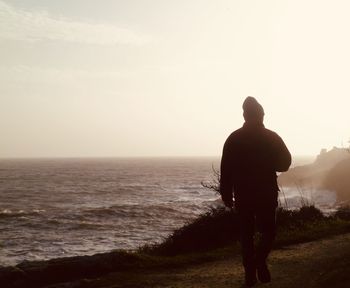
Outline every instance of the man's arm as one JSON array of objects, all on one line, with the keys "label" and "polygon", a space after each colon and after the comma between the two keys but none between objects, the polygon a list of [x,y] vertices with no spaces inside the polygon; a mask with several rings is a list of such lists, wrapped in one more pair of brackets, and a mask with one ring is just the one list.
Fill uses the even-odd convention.
[{"label": "man's arm", "polygon": [[232,155],[230,151],[229,138],[225,143],[223,150],[221,161],[220,178],[220,194],[224,203],[226,207],[232,208],[233,206],[233,194],[232,190],[233,186],[232,177]]},{"label": "man's arm", "polygon": [[291,164],[291,155],[287,147],[281,137],[276,134],[275,141],[275,156],[276,154],[275,163],[275,170],[278,172],[284,172],[288,170]]}]

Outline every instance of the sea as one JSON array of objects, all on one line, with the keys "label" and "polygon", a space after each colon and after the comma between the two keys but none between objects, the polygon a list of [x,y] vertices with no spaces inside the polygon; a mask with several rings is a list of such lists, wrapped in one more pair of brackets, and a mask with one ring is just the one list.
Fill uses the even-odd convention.
[{"label": "sea", "polygon": [[[214,191],[204,187],[202,183],[213,184],[216,178],[214,171],[219,169],[220,157],[189,157],[185,158],[114,158],[0,159],[0,266],[15,265],[23,261],[40,260],[62,257],[82,255],[90,255],[117,249],[134,250],[143,245],[159,243],[175,230],[214,207],[222,205],[219,195]],[[299,192],[288,186],[280,197],[281,204],[289,202],[289,208],[300,205]],[[313,194],[313,202],[329,210],[335,202],[335,196],[331,192],[325,193]],[[310,157],[294,158],[294,166],[313,162]]]}]

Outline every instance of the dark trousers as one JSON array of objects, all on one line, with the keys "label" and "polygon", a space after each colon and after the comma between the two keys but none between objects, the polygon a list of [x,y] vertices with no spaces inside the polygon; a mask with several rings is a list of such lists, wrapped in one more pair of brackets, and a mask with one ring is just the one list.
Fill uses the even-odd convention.
[{"label": "dark trousers", "polygon": [[[244,268],[247,270],[255,269],[255,267],[264,264],[272,248],[276,233],[276,209],[274,205],[264,207],[240,207],[238,210],[240,229],[242,252],[242,257]],[[257,247],[254,246],[254,241],[255,227],[261,234]]]}]

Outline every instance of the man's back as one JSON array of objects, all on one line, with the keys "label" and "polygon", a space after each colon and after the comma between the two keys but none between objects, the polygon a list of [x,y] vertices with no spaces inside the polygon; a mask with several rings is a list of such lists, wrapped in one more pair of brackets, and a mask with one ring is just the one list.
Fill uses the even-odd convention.
[{"label": "man's back", "polygon": [[224,145],[223,158],[221,164],[222,177],[221,182],[221,191],[228,194],[233,187],[235,196],[235,200],[242,203],[256,202],[277,201],[277,194],[278,188],[276,178],[276,171],[284,171],[288,169],[291,160],[289,152],[281,138],[274,132],[265,128],[263,124],[255,124],[245,123],[243,127],[235,131],[229,136]]}]

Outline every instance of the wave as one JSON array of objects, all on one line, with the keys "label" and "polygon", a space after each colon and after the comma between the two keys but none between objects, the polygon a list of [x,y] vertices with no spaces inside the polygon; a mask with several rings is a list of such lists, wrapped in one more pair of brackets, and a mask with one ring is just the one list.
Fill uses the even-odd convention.
[{"label": "wave", "polygon": [[46,211],[47,210],[39,209],[33,209],[28,211],[24,210],[16,210],[16,211],[9,209],[4,209],[0,211],[0,219],[3,218],[13,218],[29,216],[35,216],[44,214]]},{"label": "wave", "polygon": [[140,217],[151,216],[155,214],[174,213],[179,213],[178,209],[175,207],[166,206],[162,205],[144,205],[126,204],[124,205],[114,205],[106,207],[102,207],[87,209],[83,211],[81,215],[85,216],[104,217],[119,217],[134,218]]}]

